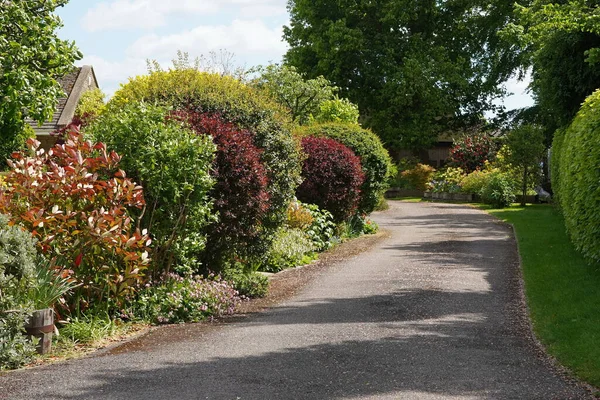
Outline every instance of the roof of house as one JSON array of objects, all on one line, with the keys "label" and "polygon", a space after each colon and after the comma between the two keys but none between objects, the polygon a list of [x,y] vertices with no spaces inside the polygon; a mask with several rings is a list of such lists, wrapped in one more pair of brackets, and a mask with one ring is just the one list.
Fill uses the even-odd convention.
[{"label": "roof of house", "polygon": [[59,99],[56,109],[51,120],[44,122],[40,127],[39,123],[28,118],[26,121],[34,130],[37,135],[48,135],[54,132],[70,123],[74,116],[76,107],[83,92],[90,87],[99,87],[94,71],[92,66],[86,65],[87,66],[78,67],[68,74],[58,80],[66,94],[66,96]]}]

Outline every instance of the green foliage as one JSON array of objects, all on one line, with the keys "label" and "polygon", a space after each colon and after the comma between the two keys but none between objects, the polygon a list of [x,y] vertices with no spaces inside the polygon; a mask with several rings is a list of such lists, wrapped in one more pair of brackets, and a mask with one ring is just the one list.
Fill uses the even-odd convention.
[{"label": "green foliage", "polygon": [[515,197],[514,193],[516,189],[514,182],[509,174],[497,170],[492,172],[487,176],[487,180],[481,192],[481,196],[484,203],[489,204],[496,208],[502,208],[510,206],[515,201]]},{"label": "green foliage", "polygon": [[600,162],[600,115],[598,111],[600,106],[600,91],[596,91],[586,101],[568,129],[562,143],[561,148],[560,160],[558,164],[559,171],[558,175],[559,183],[558,190],[561,207],[564,214],[567,230],[577,250],[581,251],[586,258],[594,263],[600,261],[600,242],[598,232],[600,224],[600,212],[598,200],[600,196],[600,170],[598,166]]},{"label": "green foliage", "polygon": [[252,133],[254,145],[261,150],[261,160],[268,172],[270,206],[262,222],[261,242],[266,249],[272,236],[285,220],[288,206],[300,181],[301,166],[298,142],[294,139],[289,129],[291,123],[286,114],[285,110],[267,95],[230,77],[200,72],[188,66],[184,66],[173,70],[153,72],[149,75],[133,78],[116,93],[108,105],[109,111],[121,108],[128,102],[144,101],[161,103],[172,107],[176,110],[183,110],[201,113],[218,114],[226,121]]},{"label": "green foliage", "polygon": [[358,124],[359,114],[359,110],[357,106],[345,98],[340,98],[336,96],[334,99],[323,101],[319,106],[319,110],[310,120],[311,122],[322,123],[332,122],[337,123],[343,123]]},{"label": "green foliage", "polygon": [[433,179],[434,173],[437,171],[431,166],[419,163],[412,168],[404,170],[400,174],[401,179],[398,180],[402,188],[422,190],[424,191],[428,189],[427,184]]},{"label": "green foliage", "polygon": [[75,111],[75,117],[82,119],[85,124],[89,124],[95,119],[102,114],[105,108],[105,101],[104,103],[105,94],[98,88],[93,88],[95,89],[88,90],[83,93],[80,98]]},{"label": "green foliage", "polygon": [[333,246],[333,240],[336,226],[333,220],[333,215],[328,211],[319,209],[318,205],[308,204],[301,204],[310,212],[312,219],[312,223],[304,230],[310,239],[316,251],[325,251]]},{"label": "green foliage", "polygon": [[28,314],[33,308],[33,304],[29,301],[27,294],[35,285],[35,268],[37,257],[35,242],[30,233],[17,226],[10,226],[8,217],[0,214],[0,369],[11,368],[17,368],[31,360],[35,352],[35,345],[23,335],[24,327]]},{"label": "green foliage", "polygon": [[430,187],[431,191],[436,192],[440,192],[457,193],[461,191],[461,183],[463,178],[465,174],[461,168],[455,167],[449,167],[435,173],[430,183]]},{"label": "green foliage", "polygon": [[521,205],[525,206],[525,197],[529,186],[529,182],[539,175],[540,164],[543,158],[545,149],[543,132],[539,127],[531,125],[522,125],[509,132],[506,137],[506,144],[509,150],[506,161],[520,172],[521,179],[522,197]]},{"label": "green foliage", "polygon": [[469,193],[477,194],[481,195],[485,186],[490,179],[491,178],[492,170],[488,169],[482,170],[476,170],[463,177],[460,183],[461,189],[462,192]]},{"label": "green foliage", "polygon": [[144,194],[148,207],[137,215],[142,218],[141,226],[153,233],[155,243],[152,256],[155,273],[169,271],[173,264],[195,272],[199,267],[198,255],[204,248],[207,239],[202,232],[204,227],[214,219],[211,210],[212,205],[208,194],[214,184],[210,172],[216,147],[208,136],[195,134],[181,122],[166,118],[168,111],[164,108],[137,103],[131,103],[105,113],[86,130],[95,140],[104,142],[108,148],[122,154],[121,165],[130,177],[144,186]]},{"label": "green foliage", "polygon": [[118,328],[115,321],[111,319],[108,315],[98,315],[93,314],[84,316],[72,318],[60,328],[59,342],[69,341],[75,344],[87,344],[92,343],[113,335],[117,332]]},{"label": "green foliage", "polygon": [[36,268],[36,272],[33,285],[29,290],[27,294],[33,305],[34,309],[54,308],[56,304],[64,299],[64,296],[69,294],[80,285],[77,281],[69,276],[71,273],[62,266],[55,259],[50,261],[38,262]]},{"label": "green foliage", "polygon": [[160,282],[141,291],[132,309],[134,315],[154,323],[170,323],[197,322],[212,317],[217,317],[233,313],[236,306],[240,300],[237,291],[227,282],[212,276],[207,279],[200,276],[190,276],[184,277],[174,274],[168,274]]},{"label": "green foliage", "polygon": [[302,230],[298,229],[289,229],[283,228],[278,231],[270,249],[266,255],[266,259],[261,269],[268,272],[274,272],[308,263],[314,259],[314,254],[315,248],[312,242]]},{"label": "green foliage", "polygon": [[69,0],[15,0],[3,1],[0,10],[0,99],[0,162],[4,163],[12,152],[24,148],[26,136],[23,132],[24,127],[23,118],[27,116],[40,123],[50,118],[55,110],[57,99],[63,95],[62,89],[56,78],[69,72],[75,60],[81,59],[81,55],[73,43],[59,39],[56,32],[62,25],[61,21],[54,13],[55,9],[66,4]]},{"label": "green foliage", "polygon": [[386,0],[375,2],[368,0],[333,3],[327,0],[291,0],[288,4],[290,24],[284,28],[284,38],[290,46],[284,61],[311,78],[322,75],[340,88],[340,95],[359,105],[365,127],[373,129],[391,148],[427,149],[437,138],[438,134],[454,124],[467,124],[476,121],[483,110],[494,108],[492,100],[502,92],[498,84],[510,77],[516,58],[509,46],[499,40],[496,33],[512,15],[512,4],[506,1],[490,0],[443,1]]},{"label": "green foliage", "polygon": [[565,143],[565,139],[567,132],[567,128],[561,128],[555,132],[551,150],[550,171],[551,180],[553,195],[555,202],[560,205],[560,194],[561,190],[560,188],[561,180],[560,182],[561,159]]},{"label": "green foliage", "polygon": [[250,298],[258,298],[266,296],[268,294],[269,284],[269,278],[264,274],[258,272],[246,269],[242,266],[232,266],[224,268],[220,273],[223,279],[233,285],[234,289],[237,290],[240,296],[244,296]]},{"label": "green foliage", "polygon": [[321,137],[327,137],[336,140],[350,148],[361,160],[361,164],[365,175],[365,181],[361,188],[361,200],[359,204],[359,213],[367,214],[373,211],[388,187],[388,183],[392,169],[392,162],[388,152],[384,147],[380,139],[371,131],[354,124],[343,124],[330,123],[326,124],[317,124],[304,127],[298,129],[299,135],[307,135]]},{"label": "green foliage", "polygon": [[313,115],[321,115],[324,109],[323,118],[329,117],[352,118],[352,104],[341,101],[341,104],[335,103],[323,106],[324,101],[332,100],[337,88],[331,85],[329,81],[322,76],[311,79],[307,79],[293,67],[282,65],[272,64],[265,67],[259,66],[254,71],[260,76],[252,81],[251,85],[263,90],[288,109],[292,120],[300,124],[307,124]]},{"label": "green foliage", "polygon": [[[577,112],[582,102],[597,88],[600,77],[600,69],[598,65],[600,44],[600,23],[598,19],[598,3],[592,0],[562,1],[533,0],[521,5],[515,3],[516,22],[508,25],[501,34],[514,48],[515,53],[519,53],[522,60],[521,68],[525,70],[532,68],[532,81],[530,85],[535,98],[540,121],[551,136],[556,129],[568,125]],[[551,144],[547,137],[546,145]]]}]

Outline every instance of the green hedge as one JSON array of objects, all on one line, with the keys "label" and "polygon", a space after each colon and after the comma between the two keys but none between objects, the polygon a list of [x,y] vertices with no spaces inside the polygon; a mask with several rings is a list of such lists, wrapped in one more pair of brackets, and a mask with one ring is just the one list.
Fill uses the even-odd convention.
[{"label": "green hedge", "polygon": [[559,137],[557,142],[560,152],[558,166],[558,190],[561,207],[564,214],[567,230],[575,246],[589,261],[596,262],[600,261],[600,119],[600,89],[588,97],[565,134],[564,141],[561,146]]},{"label": "green hedge", "polygon": [[393,168],[391,159],[378,136],[371,131],[354,124],[334,123],[326,123],[324,124],[316,124],[298,128],[297,133],[302,136],[307,135],[321,137],[327,137],[338,141],[350,148],[361,160],[361,164],[366,178],[361,188],[362,194],[358,209],[359,213],[369,214],[375,209],[381,198],[389,186],[388,182]]},{"label": "green hedge", "polygon": [[559,202],[560,194],[560,166],[561,162],[560,160],[563,153],[563,149],[565,138],[567,131],[565,128],[559,128],[554,134],[554,139],[553,137],[550,165],[551,182],[554,200]]}]

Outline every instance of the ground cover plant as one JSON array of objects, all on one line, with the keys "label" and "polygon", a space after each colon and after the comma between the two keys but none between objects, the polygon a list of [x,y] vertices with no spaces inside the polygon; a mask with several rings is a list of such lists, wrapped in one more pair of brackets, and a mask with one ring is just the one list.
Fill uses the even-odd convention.
[{"label": "ground cover plant", "polygon": [[600,276],[597,264],[590,265],[571,243],[565,231],[563,217],[554,207],[546,205],[532,205],[525,207],[513,207],[501,210],[495,209],[487,210],[493,215],[513,225],[515,229],[521,257],[526,296],[535,334],[544,345],[550,354],[580,378],[596,386],[600,386],[600,349],[598,345],[598,327],[600,323]]}]

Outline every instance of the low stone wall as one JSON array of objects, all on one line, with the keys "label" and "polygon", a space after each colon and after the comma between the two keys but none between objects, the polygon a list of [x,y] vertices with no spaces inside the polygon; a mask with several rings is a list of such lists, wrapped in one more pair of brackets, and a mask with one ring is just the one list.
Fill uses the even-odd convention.
[{"label": "low stone wall", "polygon": [[386,191],[385,196],[386,198],[405,197],[423,197],[424,193],[424,192],[420,190],[410,189],[394,188],[390,188],[390,189]]},{"label": "low stone wall", "polygon": [[428,199],[437,200],[447,200],[456,201],[469,202],[473,202],[473,194],[469,193],[459,193],[437,192],[425,192],[423,197]]}]

